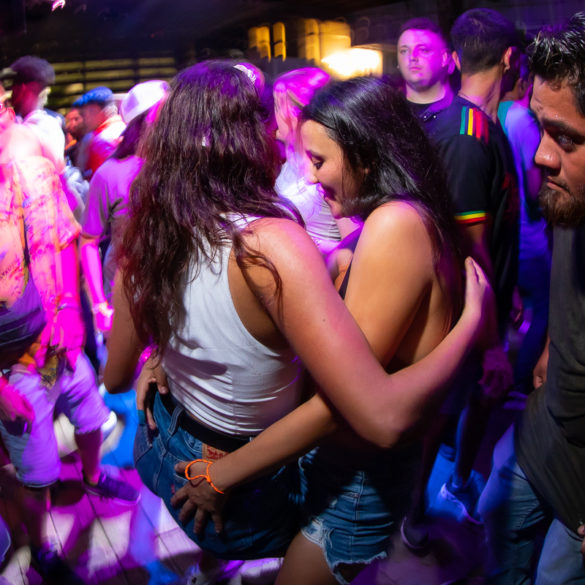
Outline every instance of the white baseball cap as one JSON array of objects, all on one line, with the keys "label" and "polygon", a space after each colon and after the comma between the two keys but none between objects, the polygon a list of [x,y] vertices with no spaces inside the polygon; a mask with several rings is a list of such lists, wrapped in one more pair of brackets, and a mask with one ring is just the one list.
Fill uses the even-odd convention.
[{"label": "white baseball cap", "polygon": [[159,102],[163,98],[165,97],[169,90],[169,85],[166,81],[156,80],[152,80],[137,84],[130,90],[122,101],[120,107],[120,114],[124,122],[128,124],[137,116],[147,111]]}]

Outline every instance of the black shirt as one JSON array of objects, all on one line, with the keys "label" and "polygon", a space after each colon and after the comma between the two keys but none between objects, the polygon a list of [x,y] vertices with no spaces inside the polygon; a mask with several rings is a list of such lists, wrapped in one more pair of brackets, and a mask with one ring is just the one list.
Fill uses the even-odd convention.
[{"label": "black shirt", "polygon": [[491,221],[489,251],[494,270],[494,285],[498,307],[498,319],[501,331],[505,327],[510,309],[513,289],[517,281],[519,224],[519,203],[513,156],[506,137],[499,123],[495,123],[480,109],[464,98],[456,96],[450,106],[423,121],[424,126],[431,140],[438,148],[446,173],[457,222],[463,226],[486,221]]},{"label": "black shirt", "polygon": [[585,238],[585,228],[577,229],[555,228],[551,280],[549,320],[550,350],[546,384],[537,389],[530,397],[517,429],[516,448],[518,463],[536,490],[551,506],[557,517],[567,526],[576,531],[579,525],[585,523]]}]

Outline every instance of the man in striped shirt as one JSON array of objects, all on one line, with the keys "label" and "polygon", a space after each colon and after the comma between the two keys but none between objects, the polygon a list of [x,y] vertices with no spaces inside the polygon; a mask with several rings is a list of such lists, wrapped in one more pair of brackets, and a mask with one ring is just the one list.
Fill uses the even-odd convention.
[{"label": "man in striped shirt", "polygon": [[463,372],[454,383],[452,392],[443,407],[442,417],[437,417],[437,428],[429,429],[421,483],[414,497],[415,502],[402,527],[403,541],[412,549],[424,548],[429,538],[424,525],[424,484],[429,475],[445,421],[460,413],[457,437],[454,473],[438,494],[460,520],[478,524],[477,502],[483,486],[483,478],[473,471],[473,465],[486,428],[490,410],[512,383],[512,372],[503,348],[503,343],[517,277],[518,251],[518,214],[519,206],[513,154],[497,118],[501,82],[518,39],[514,25],[497,12],[489,9],[472,9],[460,15],[450,32],[454,50],[453,57],[461,75],[461,89],[450,106],[423,122],[431,139],[436,145],[443,160],[456,218],[461,230],[463,253],[471,256],[480,264],[490,280],[496,294],[498,319],[498,339],[493,347],[482,355],[471,356]]}]

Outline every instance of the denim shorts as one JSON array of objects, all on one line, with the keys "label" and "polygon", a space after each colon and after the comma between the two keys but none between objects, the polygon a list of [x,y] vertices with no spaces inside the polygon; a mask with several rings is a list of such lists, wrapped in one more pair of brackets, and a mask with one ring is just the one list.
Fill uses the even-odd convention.
[{"label": "denim shorts", "polygon": [[328,445],[313,450],[299,460],[303,501],[303,535],[322,549],[327,563],[332,573],[340,583],[346,584],[350,582],[340,573],[344,565],[366,565],[375,560],[387,557],[389,552],[391,537],[408,508],[420,457],[420,446],[414,445],[381,452],[374,457],[369,453],[365,459]]},{"label": "denim shorts", "polygon": [[76,434],[85,434],[99,429],[108,417],[109,411],[98,391],[94,372],[84,354],[79,355],[74,372],[64,369],[50,389],[42,385],[40,375],[19,364],[12,367],[9,382],[17,391],[29,401],[35,413],[35,419],[30,426],[20,422],[0,421],[0,433],[16,471],[18,479],[27,487],[38,488],[50,485],[60,477],[60,462],[57,443],[54,430],[54,413],[56,409],[65,414],[74,426]]},{"label": "denim shorts", "polygon": [[[289,544],[299,529],[298,484],[298,473],[295,465],[282,468],[273,474],[248,483],[232,490],[223,511],[224,527],[222,534],[216,534],[213,524],[209,520],[202,535],[193,532],[193,520],[182,526],[186,533],[198,546],[219,558],[226,559],[248,559],[283,556]],[[163,500],[175,520],[180,524],[178,517],[181,509],[174,509],[170,503],[172,497],[187,481],[184,476],[176,473],[174,467],[179,461],[188,461],[202,457],[202,442],[179,426],[183,408],[177,405],[172,415],[168,412],[157,395],[154,402],[154,416],[158,429],[152,433],[145,424],[139,424],[134,446],[134,455],[136,468],[146,486]]]}]

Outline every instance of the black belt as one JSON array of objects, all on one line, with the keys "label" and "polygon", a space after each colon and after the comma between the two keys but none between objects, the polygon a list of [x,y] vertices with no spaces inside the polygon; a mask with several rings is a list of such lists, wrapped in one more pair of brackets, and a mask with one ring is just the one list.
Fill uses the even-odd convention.
[{"label": "black belt", "polygon": [[[213,430],[198,422],[189,416],[187,412],[183,410],[178,420],[179,426],[200,441],[217,449],[229,452],[234,451],[249,442],[254,437],[237,437],[224,434]],[[175,409],[178,405],[170,394],[159,394],[161,401],[168,413],[172,416]]]}]

